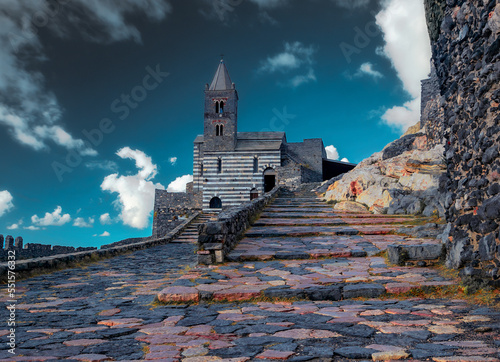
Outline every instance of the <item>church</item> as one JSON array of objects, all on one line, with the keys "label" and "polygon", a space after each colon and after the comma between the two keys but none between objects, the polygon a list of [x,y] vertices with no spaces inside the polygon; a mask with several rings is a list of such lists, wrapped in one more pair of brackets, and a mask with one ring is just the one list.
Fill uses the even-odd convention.
[{"label": "church", "polygon": [[232,81],[225,63],[221,60],[211,83],[205,86],[204,103],[203,134],[196,137],[194,141],[193,162],[193,181],[187,185],[186,193],[169,193],[164,190],[156,190],[155,205],[155,218],[175,214],[181,210],[198,209],[208,212],[219,211],[226,208],[236,206],[254,199],[271,190],[277,185],[291,187],[310,182],[320,182],[348,171],[356,165],[327,159],[325,148],[321,138],[307,139],[302,142],[288,142],[284,132],[238,132],[238,93],[235,85]]}]

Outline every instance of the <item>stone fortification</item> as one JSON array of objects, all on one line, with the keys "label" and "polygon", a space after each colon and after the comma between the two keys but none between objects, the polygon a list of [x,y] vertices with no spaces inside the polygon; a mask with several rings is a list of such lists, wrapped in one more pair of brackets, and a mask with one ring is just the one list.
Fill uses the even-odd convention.
[{"label": "stone fortification", "polygon": [[440,130],[445,139],[446,176],[442,184],[442,190],[445,194],[446,217],[451,227],[447,248],[447,266],[455,268],[463,268],[463,274],[498,280],[500,276],[500,244],[499,240],[500,208],[500,163],[499,154],[500,132],[500,114],[499,110],[500,96],[500,3],[494,0],[485,1],[425,0],[426,14],[432,46],[433,64],[437,74],[440,91],[440,103],[443,108],[444,115]]}]

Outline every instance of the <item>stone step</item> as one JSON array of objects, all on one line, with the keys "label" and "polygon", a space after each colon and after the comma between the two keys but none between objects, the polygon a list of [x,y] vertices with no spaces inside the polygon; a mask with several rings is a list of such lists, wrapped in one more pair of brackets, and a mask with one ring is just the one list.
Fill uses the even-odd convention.
[{"label": "stone step", "polygon": [[158,299],[163,302],[181,301],[186,302],[210,301],[214,302],[237,301],[249,301],[259,298],[308,298],[314,300],[335,300],[357,298],[374,298],[389,294],[399,294],[430,287],[443,287],[455,285],[458,281],[440,276],[437,270],[429,268],[399,267],[390,267],[382,257],[369,257],[365,258],[348,258],[309,260],[290,260],[248,263],[228,263],[222,266],[209,268],[196,268],[183,276],[183,280],[196,280],[188,288],[182,280],[167,287],[158,294]]},{"label": "stone step", "polygon": [[407,222],[409,219],[401,218],[343,218],[337,217],[331,216],[333,217],[313,218],[274,218],[270,217],[262,218],[256,221],[252,226],[310,226],[314,225],[323,226],[346,225],[370,225],[375,224],[379,225],[392,226],[391,224],[399,224],[398,227],[403,226],[400,224]]},{"label": "stone step", "polygon": [[237,246],[231,251],[227,257],[227,261],[259,261],[277,259],[305,259],[345,257],[359,257],[372,256],[389,249],[393,247],[399,248],[424,246],[429,248],[441,246],[441,241],[436,239],[421,239],[413,238],[397,235],[363,235],[349,236],[340,236],[278,237],[273,238],[269,237],[243,238]]},{"label": "stone step", "polygon": [[262,218],[256,221],[252,226],[311,226],[313,225],[326,226],[345,225],[346,223],[343,219],[339,218],[335,218],[331,217],[332,218]]},{"label": "stone step", "polygon": [[331,214],[336,213],[332,208],[327,206],[319,207],[313,207],[315,208],[307,207],[302,208],[292,207],[291,207],[270,206],[266,208],[264,212],[268,213],[273,212],[288,213],[286,212],[299,213],[305,214],[312,213],[329,213]]},{"label": "stone step", "polygon": [[252,227],[245,233],[245,237],[273,237],[300,236],[335,235],[356,235],[360,233],[359,230],[350,227],[320,226],[301,226],[279,227],[266,227]]}]

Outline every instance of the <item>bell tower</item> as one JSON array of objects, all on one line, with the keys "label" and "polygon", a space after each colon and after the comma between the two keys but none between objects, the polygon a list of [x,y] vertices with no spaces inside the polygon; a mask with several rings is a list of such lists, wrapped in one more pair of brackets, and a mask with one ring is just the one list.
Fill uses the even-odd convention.
[{"label": "bell tower", "polygon": [[211,84],[206,86],[205,91],[204,131],[204,150],[209,152],[214,151],[234,151],[236,146],[237,138],[237,116],[238,96],[234,83],[232,83],[223,59],[222,58]]}]

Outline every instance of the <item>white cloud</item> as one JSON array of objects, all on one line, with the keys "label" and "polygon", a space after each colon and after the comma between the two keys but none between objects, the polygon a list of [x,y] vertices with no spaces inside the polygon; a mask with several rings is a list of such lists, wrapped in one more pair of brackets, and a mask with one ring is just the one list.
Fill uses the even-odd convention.
[{"label": "white cloud", "polygon": [[115,162],[107,160],[102,160],[104,161],[90,161],[85,163],[85,165],[88,169],[93,170],[99,169],[102,170],[106,171],[115,172],[118,170],[118,166]]},{"label": "white cloud", "polygon": [[376,16],[376,21],[383,31],[385,43],[382,53],[391,60],[393,66],[402,82],[404,88],[413,99],[402,106],[396,106],[387,110],[382,119],[385,123],[402,133],[410,126],[416,123],[420,116],[420,105],[421,79],[427,78],[430,68],[430,59],[431,55],[430,44],[425,18],[424,6],[422,0],[385,0],[383,9]]},{"label": "white cloud", "polygon": [[327,154],[327,158],[331,160],[338,160],[340,156],[339,155],[338,150],[332,145],[330,145],[326,147],[325,148]]},{"label": "white cloud", "polygon": [[384,123],[403,134],[409,127],[415,125],[419,121],[420,117],[420,97],[411,101],[407,102],[402,106],[395,106],[387,110],[381,117]]},{"label": "white cloud", "polygon": [[186,190],[186,184],[193,181],[193,175],[185,175],[175,179],[175,180],[168,185],[167,190],[169,192],[175,193],[176,192],[185,192]]},{"label": "white cloud", "polygon": [[284,51],[276,55],[267,58],[261,65],[260,71],[265,72],[273,73],[278,71],[283,72],[287,72],[298,68],[304,64],[311,65],[313,62],[313,56],[316,50],[312,45],[306,46],[300,42],[288,43],[288,42],[283,46],[285,47]]},{"label": "white cloud", "polygon": [[310,83],[308,82],[316,81],[317,79],[315,75],[314,70],[311,68],[307,74],[303,75],[298,75],[292,78],[290,82],[291,86],[295,88],[303,84]]},{"label": "white cloud", "polygon": [[24,228],[24,229],[33,231],[40,230],[40,227],[39,227],[32,225],[31,226],[25,227]]},{"label": "white cloud", "polygon": [[151,181],[157,175],[157,166],[153,164],[151,158],[143,152],[139,150],[133,150],[128,147],[118,150],[117,155],[123,159],[131,159],[135,161],[136,166],[139,170],[136,175],[124,176],[119,176],[117,173],[109,175],[105,178],[101,185],[101,190],[119,194],[114,203],[120,211],[120,218],[124,224],[139,229],[143,229],[148,226],[150,215],[153,209],[155,189],[164,189],[164,186],[158,183],[156,184]]},{"label": "white cloud", "polygon": [[69,131],[62,127],[61,122],[63,110],[54,93],[47,89],[44,75],[39,71],[41,63],[48,60],[40,34],[42,30],[62,38],[68,38],[79,32],[88,41],[107,43],[131,39],[137,42],[141,41],[140,34],[137,28],[129,22],[130,15],[144,15],[154,20],[162,20],[170,11],[170,4],[164,0],[78,0],[59,2],[24,0],[3,0],[0,15],[0,125],[5,127],[14,139],[21,144],[36,150],[46,149],[52,143],[68,150],[76,151],[81,155],[94,156],[98,153],[81,139],[74,138]]},{"label": "white cloud", "polygon": [[20,228],[20,227],[23,223],[23,219],[20,219],[17,223],[11,224],[13,225],[7,226],[8,231],[9,230],[16,230]]},{"label": "white cloud", "polygon": [[13,202],[12,204],[13,196],[8,191],[4,190],[5,191],[0,191],[0,217],[11,210],[14,206]]},{"label": "white cloud", "polygon": [[109,213],[104,213],[106,214],[102,214],[99,219],[101,224],[103,225],[107,225],[112,224],[113,221],[112,220]]},{"label": "white cloud", "polygon": [[110,236],[110,233],[106,231],[103,232],[103,233],[98,236],[102,237],[106,237]]},{"label": "white cloud", "polygon": [[344,162],[349,163],[349,160],[348,159],[344,157],[344,158],[341,159],[341,162]]},{"label": "white cloud", "polygon": [[317,49],[312,45],[307,46],[300,42],[287,43],[287,41],[284,45],[284,51],[273,56],[267,57],[265,61],[262,61],[259,70],[262,73],[275,73],[277,72],[287,74],[293,72],[300,73],[292,75],[286,84],[294,88],[299,86],[316,80],[315,72],[312,66],[315,63],[313,57]]},{"label": "white cloud", "polygon": [[92,218],[88,218],[88,220],[83,219],[85,218],[79,217],[75,219],[73,225],[74,226],[82,228],[89,228],[93,227],[94,221],[96,221]]},{"label": "white cloud", "polygon": [[69,214],[62,214],[62,206],[57,206],[53,213],[46,212],[43,218],[38,217],[37,215],[33,215],[31,218],[32,223],[36,226],[61,226],[71,221],[71,218]]},{"label": "white cloud", "polygon": [[357,76],[361,76],[366,75],[373,77],[375,79],[382,78],[383,74],[373,68],[373,64],[369,63],[371,62],[367,62],[362,64],[358,70],[355,75]]},{"label": "white cloud", "polygon": [[169,157],[169,162],[170,162],[172,166],[176,166],[175,165],[177,162],[178,158],[176,157],[171,157],[170,159]]}]

